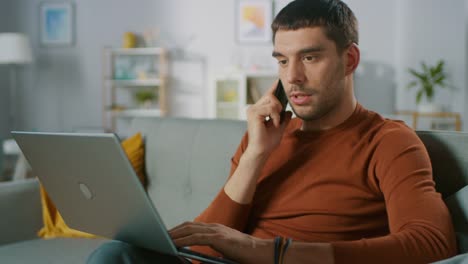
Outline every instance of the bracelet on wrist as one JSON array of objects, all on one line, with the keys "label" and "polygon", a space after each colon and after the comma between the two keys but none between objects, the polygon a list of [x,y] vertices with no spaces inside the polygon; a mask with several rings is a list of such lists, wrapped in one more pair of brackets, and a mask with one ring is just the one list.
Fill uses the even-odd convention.
[{"label": "bracelet on wrist", "polygon": [[292,240],[293,239],[289,238],[283,243],[283,245],[279,254],[279,259],[278,264],[283,264],[284,260],[284,257],[286,252],[288,248],[292,242]]},{"label": "bracelet on wrist", "polygon": [[282,247],[283,239],[284,241],[283,237],[279,236],[276,236],[274,240],[274,264],[279,264],[280,254],[280,248]]}]

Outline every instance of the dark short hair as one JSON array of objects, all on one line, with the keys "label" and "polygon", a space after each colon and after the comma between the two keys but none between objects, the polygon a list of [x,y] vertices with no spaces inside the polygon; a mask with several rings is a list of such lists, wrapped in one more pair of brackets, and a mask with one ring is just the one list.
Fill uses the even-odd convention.
[{"label": "dark short hair", "polygon": [[318,26],[323,27],[328,38],[335,42],[337,49],[340,53],[348,46],[352,43],[358,44],[358,25],[357,20],[353,12],[346,4],[339,0],[295,0],[282,9],[275,18],[271,26],[273,33],[273,43],[278,30],[295,30],[303,28]]}]

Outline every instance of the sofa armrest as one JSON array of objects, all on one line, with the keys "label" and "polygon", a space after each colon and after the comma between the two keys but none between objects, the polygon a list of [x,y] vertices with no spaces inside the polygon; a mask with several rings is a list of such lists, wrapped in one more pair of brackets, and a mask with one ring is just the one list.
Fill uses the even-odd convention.
[{"label": "sofa armrest", "polygon": [[42,227],[42,215],[40,198],[39,184],[37,178],[17,181],[5,182],[0,183],[0,245],[19,241],[37,238],[37,231]]}]

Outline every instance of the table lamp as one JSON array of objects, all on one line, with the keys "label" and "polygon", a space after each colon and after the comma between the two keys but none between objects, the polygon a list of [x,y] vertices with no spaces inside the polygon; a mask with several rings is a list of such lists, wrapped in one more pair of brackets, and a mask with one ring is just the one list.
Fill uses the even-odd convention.
[{"label": "table lamp", "polygon": [[17,129],[16,124],[16,80],[17,82],[16,69],[17,65],[26,64],[31,63],[33,60],[31,48],[29,40],[27,36],[23,34],[19,33],[0,33],[0,64],[7,64],[10,68],[10,85],[9,89],[10,101],[10,129],[12,130]]}]

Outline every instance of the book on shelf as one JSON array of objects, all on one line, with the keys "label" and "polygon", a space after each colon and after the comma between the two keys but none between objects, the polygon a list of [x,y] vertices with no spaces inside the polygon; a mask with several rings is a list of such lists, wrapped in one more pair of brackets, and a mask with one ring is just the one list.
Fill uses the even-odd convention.
[{"label": "book on shelf", "polygon": [[258,101],[261,97],[261,93],[254,81],[249,81],[248,90],[248,96],[247,101],[248,104],[252,104]]}]

